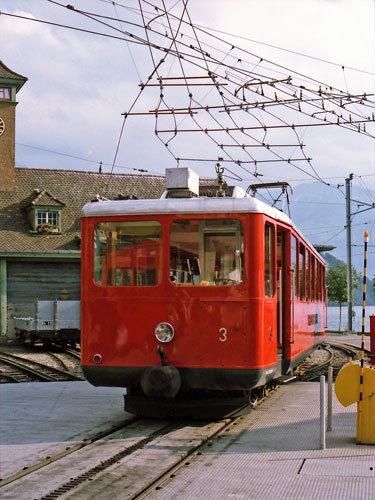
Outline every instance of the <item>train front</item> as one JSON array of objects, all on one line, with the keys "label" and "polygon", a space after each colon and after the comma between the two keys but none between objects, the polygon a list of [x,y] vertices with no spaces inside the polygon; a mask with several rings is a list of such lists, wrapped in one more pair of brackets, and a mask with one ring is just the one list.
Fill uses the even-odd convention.
[{"label": "train front", "polygon": [[[81,327],[82,371],[92,385],[126,387],[125,409],[140,414],[154,414],[156,407],[186,405],[199,395],[226,394],[235,395],[264,381],[266,369],[262,370],[257,338],[247,332],[260,330],[257,302],[249,299],[250,288],[259,282],[257,254],[243,251],[257,228],[251,227],[248,214],[234,213],[235,199],[187,197],[190,191],[178,188],[163,199],[153,200],[106,201],[88,204],[83,210],[82,225],[82,322]],[[250,267],[253,280],[248,279]],[[267,375],[272,378],[272,369]]]}]

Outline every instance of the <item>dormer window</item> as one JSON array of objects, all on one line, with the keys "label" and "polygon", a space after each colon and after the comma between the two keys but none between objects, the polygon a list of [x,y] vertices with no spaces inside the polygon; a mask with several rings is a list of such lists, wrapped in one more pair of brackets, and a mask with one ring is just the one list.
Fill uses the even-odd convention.
[{"label": "dormer window", "polygon": [[11,99],[11,89],[8,87],[0,87],[0,101],[10,101]]},{"label": "dormer window", "polygon": [[61,217],[65,204],[44,190],[34,189],[34,195],[35,197],[32,202],[27,205],[24,209],[28,216],[31,226],[31,230],[33,233],[46,234],[61,234],[62,230]]},{"label": "dormer window", "polygon": [[58,211],[54,211],[36,210],[37,222],[37,228],[38,232],[45,233],[60,233],[59,215],[60,215]]}]

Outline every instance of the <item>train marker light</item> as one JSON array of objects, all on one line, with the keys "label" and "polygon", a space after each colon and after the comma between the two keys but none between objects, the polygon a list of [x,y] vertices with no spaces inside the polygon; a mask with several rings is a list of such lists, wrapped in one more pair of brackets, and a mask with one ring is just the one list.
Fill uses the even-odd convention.
[{"label": "train marker light", "polygon": [[158,341],[165,343],[170,342],[174,337],[174,330],[172,326],[168,323],[159,323],[155,329],[155,335]]},{"label": "train marker light", "polygon": [[99,354],[95,354],[93,357],[93,359],[94,363],[99,364],[102,362],[102,356]]}]

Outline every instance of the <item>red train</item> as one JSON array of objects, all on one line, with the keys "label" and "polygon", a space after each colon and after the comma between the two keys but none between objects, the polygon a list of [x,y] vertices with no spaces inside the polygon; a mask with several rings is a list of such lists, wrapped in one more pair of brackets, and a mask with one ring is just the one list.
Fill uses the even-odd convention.
[{"label": "red train", "polygon": [[82,371],[92,385],[126,387],[125,409],[140,414],[153,414],[156,409],[167,408],[166,414],[187,411],[199,397],[202,405],[231,396],[248,396],[254,388],[258,388],[292,371],[325,336],[325,262],[285,214],[248,195],[240,188],[235,188],[231,197],[200,197],[176,183],[176,187],[167,191],[161,199],[91,202],[82,211],[82,273],[81,328]]}]

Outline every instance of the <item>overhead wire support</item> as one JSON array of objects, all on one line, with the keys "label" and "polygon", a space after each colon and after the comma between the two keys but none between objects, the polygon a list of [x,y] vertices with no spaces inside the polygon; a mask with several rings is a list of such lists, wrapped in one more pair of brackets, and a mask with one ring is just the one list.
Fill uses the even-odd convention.
[{"label": "overhead wire support", "polygon": [[260,147],[264,147],[268,149],[275,147],[287,147],[302,148],[306,146],[305,144],[270,144],[262,143],[260,144],[220,144],[221,149],[222,148],[231,147],[238,147],[242,149]]},{"label": "overhead wire support", "polygon": [[211,76],[184,76],[182,77],[158,77],[157,79],[161,81],[162,80],[182,80],[201,79],[211,79]]},{"label": "overhead wire support", "polygon": [[[159,82],[161,83],[153,84],[141,84],[137,85],[143,87],[147,85],[147,87],[161,87],[159,86],[165,87],[169,86],[173,87],[178,86],[182,86],[186,87],[186,84],[182,83],[167,83]],[[189,83],[189,86],[214,86],[216,87],[217,85],[222,86],[228,85],[228,83]]]},{"label": "overhead wire support", "polygon": [[[243,160],[225,159],[221,158],[220,161],[221,162],[233,163],[237,165],[244,164],[256,164],[265,163],[284,162],[288,163],[296,161],[307,161],[312,159],[310,157],[309,159],[303,158],[277,159],[261,160]],[[180,161],[186,161],[207,162],[217,162],[217,159],[197,158],[179,158]]]},{"label": "overhead wire support", "polygon": [[[288,104],[296,104],[325,101],[326,100],[331,101],[334,97],[321,97],[317,98],[310,98],[312,99],[303,98],[302,100],[298,98],[290,99],[280,99],[277,101],[264,101],[242,102],[235,104],[228,104],[203,106],[193,106],[189,108],[185,107],[175,108],[177,110],[190,110],[188,109],[197,110],[209,110],[217,109],[221,112],[227,112],[228,108],[230,112],[239,111],[247,111],[250,109],[264,108],[274,106],[278,106]],[[160,113],[164,111],[163,109],[159,109]],[[351,105],[351,102],[346,103]],[[366,94],[369,95],[375,95],[373,94]],[[193,76],[188,78],[194,78]],[[338,106],[338,104],[334,104]]]},{"label": "overhead wire support", "polygon": [[128,116],[148,116],[157,115],[161,116],[168,115],[186,115],[197,114],[197,112],[186,112],[174,111],[173,109],[166,112],[166,109],[162,114],[160,111],[156,110],[151,111],[147,112],[127,112],[121,113],[121,115]]},{"label": "overhead wire support", "polygon": [[354,213],[352,214],[353,216],[375,208],[375,202],[372,203],[372,204],[352,199],[350,200],[353,201],[359,204],[358,207],[363,205],[369,207],[362,210],[358,210]]},{"label": "overhead wire support", "polygon": [[[337,122],[324,122],[322,123],[297,124],[275,125],[271,125],[248,127],[241,127],[215,128],[205,128],[204,131],[207,132],[223,132],[234,131],[255,130],[259,130],[287,128],[295,129],[296,128],[300,128],[320,126],[337,125]],[[345,122],[340,122],[341,125],[352,125],[364,123],[368,123],[368,120],[355,120],[357,121]],[[178,129],[177,132],[201,132],[201,129]],[[159,133],[168,133],[175,132],[175,130],[159,130]],[[368,135],[373,136],[369,134]]]},{"label": "overhead wire support", "polygon": [[262,80],[256,81],[246,82],[235,90],[234,92],[234,96],[237,97],[238,92],[242,89],[246,89],[251,86],[260,85],[268,85],[272,86],[277,83],[281,83],[286,82],[290,83],[292,79],[291,75],[288,77],[283,79],[275,80],[273,79],[265,81],[260,81]]}]

